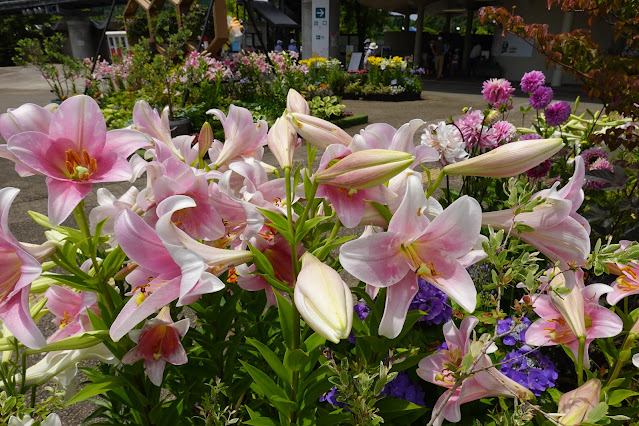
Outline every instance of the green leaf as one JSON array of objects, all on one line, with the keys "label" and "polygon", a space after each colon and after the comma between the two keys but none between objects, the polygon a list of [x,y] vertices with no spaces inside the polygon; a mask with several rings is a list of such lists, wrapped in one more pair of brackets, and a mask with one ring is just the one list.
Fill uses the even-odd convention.
[{"label": "green leaf", "polygon": [[608,404],[614,406],[619,404],[628,398],[632,396],[639,395],[639,393],[626,389],[618,389],[611,392],[610,396],[608,400]]},{"label": "green leaf", "polygon": [[402,399],[389,397],[381,400],[375,405],[380,410],[379,414],[384,418],[399,420],[400,423],[409,424],[417,419],[427,412],[430,408],[423,407]]},{"label": "green leaf", "polygon": [[293,371],[300,371],[310,362],[310,358],[305,352],[300,349],[296,349],[292,351],[287,350],[284,357],[284,366]]},{"label": "green leaf", "polygon": [[319,216],[314,218],[306,220],[303,225],[301,229],[297,231],[296,238],[296,242],[300,242],[306,235],[309,231],[313,229],[322,222],[330,218],[328,216]]},{"label": "green leaf", "polygon": [[[249,344],[253,345],[260,353],[264,359],[278,376],[287,384],[291,382],[291,374],[282,363],[275,353],[264,344],[254,339],[247,337],[246,340]],[[286,363],[286,356],[285,361]]]},{"label": "green leaf", "polygon": [[268,260],[265,255],[256,248],[249,244],[248,247],[253,255],[253,262],[259,271],[272,277],[274,276],[274,270],[272,266]]},{"label": "green leaf", "polygon": [[297,404],[287,398],[285,393],[266,373],[247,363],[240,360],[241,363],[254,381],[252,388],[255,387],[257,392],[270,401],[271,403],[279,412],[288,417],[291,411],[297,409]]},{"label": "green leaf", "polygon": [[608,404],[604,402],[601,402],[593,408],[588,415],[586,419],[586,421],[591,423],[595,423],[601,419],[607,414],[608,410]]},{"label": "green leaf", "polygon": [[83,388],[70,399],[66,404],[68,406],[85,400],[94,396],[102,394],[110,390],[118,388],[125,384],[125,381],[119,377],[115,376],[108,376],[101,381],[101,382],[89,384]]},{"label": "green leaf", "polygon": [[318,348],[319,346],[324,344],[326,340],[325,338],[316,333],[312,333],[302,344],[302,349],[307,353]]},{"label": "green leaf", "polygon": [[293,347],[294,338],[293,337],[293,309],[291,303],[282,296],[278,292],[274,292],[277,300],[278,310],[279,315],[280,325],[285,342],[289,348]]},{"label": "green leaf", "polygon": [[272,223],[270,224],[288,240],[286,241],[292,241],[292,236],[289,230],[288,220],[283,216],[279,214],[266,209],[256,208]]},{"label": "green leaf", "polygon": [[75,276],[71,275],[53,274],[41,274],[42,277],[51,279],[59,283],[64,284],[68,286],[77,290],[84,291],[90,291],[95,292],[97,284],[97,278],[89,281],[85,280],[80,277]]}]

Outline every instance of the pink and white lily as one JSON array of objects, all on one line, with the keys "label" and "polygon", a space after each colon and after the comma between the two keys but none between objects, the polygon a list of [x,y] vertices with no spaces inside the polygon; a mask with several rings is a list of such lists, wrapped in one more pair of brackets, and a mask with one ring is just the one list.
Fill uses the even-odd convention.
[{"label": "pink and white lily", "polygon": [[54,342],[81,332],[92,330],[87,310],[90,310],[97,315],[99,315],[97,300],[97,293],[85,291],[79,293],[56,285],[51,285],[45,294],[47,301],[46,306],[55,316],[53,322],[57,325],[57,329],[47,340],[48,343]]},{"label": "pink and white lily", "polygon": [[397,337],[402,329],[410,303],[418,289],[417,278],[424,278],[444,292],[468,312],[474,311],[476,304],[476,289],[472,280],[465,268],[478,259],[474,256],[469,256],[480,236],[481,207],[477,201],[466,196],[457,200],[432,221],[425,214],[429,206],[422,188],[421,180],[415,176],[409,176],[405,195],[401,205],[391,220],[387,232],[375,234],[346,243],[341,247],[340,262],[349,273],[369,285],[387,288],[385,311],[379,327],[379,334],[391,338]]},{"label": "pink and white lily", "polygon": [[438,426],[442,424],[444,419],[450,422],[459,422],[461,418],[460,405],[478,399],[492,397],[506,397],[527,400],[534,397],[531,391],[517,383],[492,366],[492,361],[485,352],[475,364],[476,373],[465,379],[455,390],[451,396],[450,393],[455,384],[455,379],[452,374],[451,367],[461,368],[463,358],[471,351],[472,341],[470,337],[474,328],[478,323],[478,319],[473,316],[468,316],[462,320],[459,330],[452,320],[443,325],[443,330],[447,348],[442,350],[423,359],[419,362],[417,373],[423,380],[448,389],[440,397],[433,408],[433,416],[441,410],[440,415],[435,418],[434,425]]},{"label": "pink and white lily", "polygon": [[46,181],[49,193],[48,206],[48,214],[52,225],[56,226],[64,221],[83,198],[91,191],[93,183],[126,181],[132,176],[132,170],[126,158],[138,148],[149,146],[150,141],[147,136],[134,130],[126,129],[107,131],[105,122],[99,107],[93,99],[87,96],[79,95],[65,100],[54,113],[47,133],[36,131],[27,131],[13,135],[8,142],[9,151],[23,163],[39,173],[47,176]]},{"label": "pink and white lily", "polygon": [[[585,343],[583,357],[585,365],[589,365],[588,347],[591,342],[598,338],[614,337],[623,330],[623,322],[617,315],[598,303],[600,296],[611,291],[610,286],[603,284],[591,284],[584,287],[582,271],[574,272],[570,271],[556,272],[550,283],[547,294],[538,295],[534,299],[533,309],[540,318],[529,327],[526,333],[526,341],[528,345],[545,346],[561,344],[569,348],[573,353],[576,361],[578,359],[580,338],[585,339]],[[575,285],[569,293],[558,291],[560,288],[569,289],[572,281]]]},{"label": "pink and white lily", "polygon": [[190,320],[186,318],[174,323],[171,317],[169,307],[165,306],[154,319],[148,320],[141,329],[129,331],[129,336],[137,345],[123,356],[122,363],[131,364],[143,359],[147,376],[154,385],[161,386],[164,370],[167,362],[176,365],[183,365],[188,361],[186,352],[183,347],[180,339],[184,337],[190,327]]},{"label": "pink and white lily", "polygon": [[562,395],[559,400],[558,407],[558,421],[567,426],[580,425],[587,420],[588,415],[599,403],[602,385],[599,379],[594,378],[589,380],[579,387]]},{"label": "pink and white lily", "polygon": [[244,108],[231,105],[227,117],[220,109],[212,109],[207,111],[208,114],[212,114],[219,118],[224,129],[225,136],[225,140],[224,144],[216,140],[209,152],[213,168],[216,169],[225,166],[241,157],[253,157],[257,159],[261,159],[263,154],[263,146],[267,144],[267,137],[268,125],[264,120],[260,120],[256,123],[253,122],[253,118],[251,112]]},{"label": "pink and white lily", "polygon": [[568,264],[576,263],[580,265],[584,264],[590,252],[590,227],[586,219],[576,213],[583,201],[584,195],[582,188],[585,170],[582,157],[575,157],[575,173],[567,184],[561,189],[557,190],[557,184],[550,189],[539,191],[532,198],[542,197],[547,198],[545,202],[533,208],[533,212],[527,212],[514,216],[511,210],[483,213],[482,218],[482,224],[498,229],[511,230],[515,222],[520,222],[531,227],[533,231],[515,231],[516,235],[540,251],[554,261],[560,260]]},{"label": "pink and white lily", "polygon": [[[618,277],[612,285],[612,291],[607,294],[606,299],[609,304],[614,305],[625,297],[632,295],[639,294],[639,262],[629,262],[627,265],[617,264],[610,267],[612,273],[618,274]],[[620,250],[624,250],[631,242],[627,240],[622,240],[620,243]]]},{"label": "pink and white lily", "polygon": [[[7,142],[13,135],[27,131],[36,131],[44,133],[48,133],[50,124],[53,116],[52,112],[47,109],[31,103],[27,103],[17,108],[8,110],[7,113],[0,114],[0,134]],[[25,165],[14,155],[8,149],[7,144],[0,144],[0,157],[7,158],[15,163],[15,170],[21,177],[30,176],[37,173]]]},{"label": "pink and white lily", "polygon": [[16,188],[7,187],[0,190],[0,319],[7,328],[21,343],[30,348],[39,349],[46,345],[46,340],[30,315],[29,302],[29,296],[32,281],[39,277],[42,271],[41,264],[37,258],[43,258],[52,252],[55,246],[47,243],[40,247],[26,245],[18,242],[12,234],[8,226],[8,217],[10,206],[20,190]]}]

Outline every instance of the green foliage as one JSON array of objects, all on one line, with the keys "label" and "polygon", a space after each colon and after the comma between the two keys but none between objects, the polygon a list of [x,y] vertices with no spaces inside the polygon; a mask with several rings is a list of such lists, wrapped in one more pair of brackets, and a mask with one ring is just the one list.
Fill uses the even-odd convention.
[{"label": "green foliage", "polygon": [[311,99],[309,106],[311,110],[311,114],[317,117],[327,120],[341,116],[342,111],[346,106],[340,103],[340,99],[335,96],[331,96],[319,97],[320,96]]}]

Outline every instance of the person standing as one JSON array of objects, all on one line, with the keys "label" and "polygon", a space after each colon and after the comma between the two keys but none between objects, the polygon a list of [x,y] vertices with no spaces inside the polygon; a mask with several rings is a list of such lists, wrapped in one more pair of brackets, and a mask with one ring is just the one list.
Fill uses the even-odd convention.
[{"label": "person standing", "polygon": [[375,56],[375,52],[378,48],[377,43],[373,42],[368,45],[364,58],[364,69],[368,69],[368,63],[367,59],[372,56]]},{"label": "person standing", "polygon": [[282,40],[277,40],[276,44],[274,48],[274,51],[279,52],[283,52]]},{"label": "person standing", "polygon": [[291,40],[290,38],[290,44],[288,45],[288,49],[290,52],[294,52],[299,53],[298,49],[296,45],[296,40],[292,38]]},{"label": "person standing", "polygon": [[433,53],[435,60],[435,71],[437,80],[441,79],[443,74],[444,63],[445,55],[445,51],[443,37],[441,34],[432,46]]}]

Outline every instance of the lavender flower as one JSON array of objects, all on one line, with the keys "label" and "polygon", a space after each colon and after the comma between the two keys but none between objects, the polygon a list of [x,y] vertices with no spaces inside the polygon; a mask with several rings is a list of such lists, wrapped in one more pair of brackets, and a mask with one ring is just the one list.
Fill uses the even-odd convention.
[{"label": "lavender flower", "polygon": [[507,354],[500,367],[500,371],[513,380],[531,390],[534,395],[538,396],[546,389],[555,386],[555,382],[558,378],[558,374],[555,366],[549,358],[540,354],[538,350],[533,350],[528,346],[522,346],[520,349],[514,350]]},{"label": "lavender flower", "polygon": [[340,393],[341,392],[338,392],[336,387],[333,387],[332,389],[320,396],[319,401],[322,402],[327,402],[331,404],[334,408],[343,407],[347,405],[343,402],[339,402],[336,398]]},{"label": "lavender flower", "polygon": [[526,171],[527,177],[531,179],[539,179],[543,178],[548,175],[551,168],[551,163],[549,160],[545,160],[545,161],[534,167]]},{"label": "lavender flower", "polygon": [[[370,311],[370,307],[363,302],[360,302],[354,306],[354,310],[357,315],[358,315],[359,319],[363,321],[368,315]],[[349,336],[347,339],[351,344],[356,344],[356,338],[352,329]]]},{"label": "lavender flower", "polygon": [[530,97],[529,100],[530,105],[537,110],[544,109],[549,105],[552,100],[554,95],[553,91],[550,87],[542,86],[534,91]]},{"label": "lavender flower", "polygon": [[409,310],[420,310],[428,313],[419,319],[429,325],[440,324],[450,320],[452,313],[452,308],[447,302],[447,298],[446,294],[422,278],[418,278],[419,289],[409,306]]},{"label": "lavender flower", "polygon": [[539,71],[534,70],[524,74],[521,80],[520,85],[523,92],[529,93],[533,93],[538,88],[544,85],[545,81],[545,75]]},{"label": "lavender flower", "polygon": [[502,342],[506,345],[512,346],[518,343],[525,344],[525,335],[526,331],[531,324],[531,321],[524,316],[519,323],[515,323],[515,320],[511,317],[504,319],[497,322],[497,333],[502,334],[508,332],[512,329],[509,334],[503,337]]},{"label": "lavender flower", "polygon": [[546,123],[550,126],[557,126],[565,122],[569,117],[571,113],[571,108],[567,102],[563,101],[553,103],[546,108],[545,113]]},{"label": "lavender flower", "polygon": [[425,394],[420,385],[412,381],[406,372],[402,371],[390,382],[386,384],[382,391],[382,395],[385,395],[408,401],[420,406],[425,406]]}]

